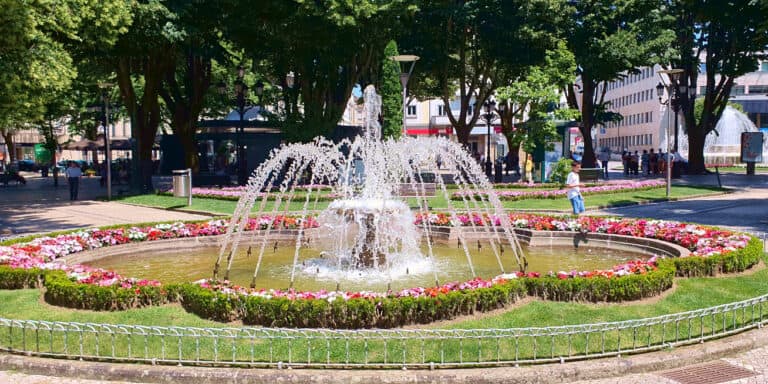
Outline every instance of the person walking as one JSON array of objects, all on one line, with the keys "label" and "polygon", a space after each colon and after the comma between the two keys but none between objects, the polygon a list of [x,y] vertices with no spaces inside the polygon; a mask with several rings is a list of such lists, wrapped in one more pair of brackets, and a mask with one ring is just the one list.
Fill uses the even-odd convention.
[{"label": "person walking", "polygon": [[579,174],[581,167],[580,162],[574,160],[572,163],[572,171],[567,175],[566,184],[569,187],[567,196],[572,205],[574,215],[578,215],[586,210],[585,209],[582,195],[580,193],[580,188],[581,186]]},{"label": "person walking", "polygon": [[82,177],[82,172],[78,166],[76,162],[70,162],[65,172],[69,186],[70,196],[71,201],[77,200],[79,187],[80,178]]},{"label": "person walking", "polygon": [[604,148],[602,152],[599,154],[599,158],[601,166],[603,169],[604,177],[607,181],[609,179],[608,172],[609,170],[608,165],[608,161],[609,163],[611,153],[609,148]]},{"label": "person walking", "polygon": [[650,157],[648,153],[648,150],[644,149],[642,155],[641,154],[642,173],[645,177],[650,175]]},{"label": "person walking", "polygon": [[529,185],[533,185],[533,175],[532,177],[534,165],[531,154],[528,154],[527,157],[525,164],[525,173],[526,179]]}]

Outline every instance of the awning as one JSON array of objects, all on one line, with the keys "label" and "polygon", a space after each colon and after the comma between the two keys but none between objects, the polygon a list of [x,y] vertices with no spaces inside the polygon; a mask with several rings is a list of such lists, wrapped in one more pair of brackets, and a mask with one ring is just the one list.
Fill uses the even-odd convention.
[{"label": "awning", "polygon": [[412,128],[407,128],[407,135],[452,135],[453,131],[452,127],[416,127]]}]

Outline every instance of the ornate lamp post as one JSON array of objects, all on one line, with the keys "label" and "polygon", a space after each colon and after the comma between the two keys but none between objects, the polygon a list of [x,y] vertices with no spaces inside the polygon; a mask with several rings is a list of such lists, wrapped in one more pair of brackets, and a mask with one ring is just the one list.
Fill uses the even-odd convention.
[{"label": "ornate lamp post", "polygon": [[419,56],[411,55],[399,55],[395,56],[391,56],[390,59],[401,64],[401,68],[407,67],[407,64],[410,63],[410,66],[407,71],[401,70],[400,79],[402,87],[403,110],[402,133],[404,137],[407,133],[406,125],[407,105],[407,85],[416,62],[419,60]]},{"label": "ornate lamp post", "polygon": [[[678,99],[680,90],[677,86],[679,78],[685,71],[681,69],[672,69],[668,70],[663,70],[658,72],[662,81],[659,82],[656,87],[657,95],[660,104],[672,108],[675,114],[674,120],[675,150],[676,152],[678,143],[677,140],[678,129],[677,124],[677,112],[679,108],[679,101]],[[666,142],[666,181],[666,198],[670,199],[671,187],[672,158],[670,156],[671,146],[671,142],[669,124],[669,114],[668,117],[668,124],[666,132],[667,139]],[[664,83],[664,79],[660,74],[666,74],[670,81],[669,85]],[[664,101],[664,90],[667,89],[667,99]]]},{"label": "ornate lamp post", "polygon": [[[496,102],[490,98],[483,103],[484,113],[480,115],[486,123],[487,129],[486,149],[485,174],[491,182],[492,180],[493,163],[491,159],[491,124],[496,118]],[[499,113],[503,113],[503,106],[500,106]]]}]

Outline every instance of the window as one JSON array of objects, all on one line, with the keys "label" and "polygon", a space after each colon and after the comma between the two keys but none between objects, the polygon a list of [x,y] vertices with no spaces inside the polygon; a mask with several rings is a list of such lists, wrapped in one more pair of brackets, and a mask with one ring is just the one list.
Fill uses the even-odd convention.
[{"label": "window", "polygon": [[750,85],[748,89],[750,95],[751,94],[768,94],[768,85]]},{"label": "window", "polygon": [[760,68],[759,71],[762,72],[768,72],[768,61],[764,61],[760,64]]},{"label": "window", "polygon": [[472,116],[474,113],[474,104],[470,104],[469,106],[468,104],[467,116]]},{"label": "window", "polygon": [[417,107],[414,105],[408,105],[407,108],[407,116],[410,117],[415,117],[417,113]]},{"label": "window", "polygon": [[699,89],[699,95],[703,96],[706,95],[706,88],[707,90],[706,86],[700,86]]},{"label": "window", "polygon": [[706,63],[700,63],[699,66],[699,73],[706,73]]},{"label": "window", "polygon": [[438,105],[438,116],[445,116],[446,114],[445,105]]},{"label": "window", "polygon": [[744,95],[745,93],[745,86],[741,85],[736,85],[732,87],[730,94],[732,96]]}]

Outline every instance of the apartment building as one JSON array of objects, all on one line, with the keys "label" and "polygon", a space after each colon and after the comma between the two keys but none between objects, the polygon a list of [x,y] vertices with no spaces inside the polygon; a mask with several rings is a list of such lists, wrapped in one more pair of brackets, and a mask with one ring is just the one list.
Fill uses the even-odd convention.
[{"label": "apartment building", "polygon": [[[658,71],[662,70],[660,65],[639,68],[638,72],[608,83],[605,98],[610,110],[622,114],[623,120],[596,127],[595,142],[598,148],[609,148],[616,153],[625,149],[630,151],[666,147],[666,126],[673,126],[673,115],[669,114],[666,106],[660,105],[655,89],[656,85],[661,81]],[[744,111],[756,126],[768,133],[768,61],[760,62],[756,70],[738,78],[732,90],[730,101],[742,105]],[[702,63],[700,70],[702,74],[698,78],[696,89],[697,98],[703,96],[706,91],[706,66]],[[678,123],[681,133],[683,128],[683,121],[679,118]]]}]

